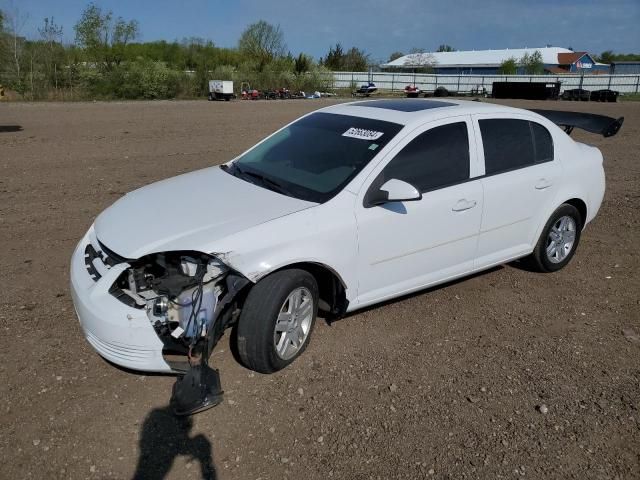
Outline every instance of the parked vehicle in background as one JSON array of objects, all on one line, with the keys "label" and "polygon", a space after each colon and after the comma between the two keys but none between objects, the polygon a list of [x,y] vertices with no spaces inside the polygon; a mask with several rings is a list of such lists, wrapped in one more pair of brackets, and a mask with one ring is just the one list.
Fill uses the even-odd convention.
[{"label": "parked vehicle in background", "polygon": [[576,101],[589,101],[591,97],[591,92],[585,89],[579,88],[569,89],[564,91],[561,97],[563,100]]},{"label": "parked vehicle in background", "polygon": [[209,91],[208,98],[210,101],[217,100],[223,100],[228,101],[235,97],[233,83],[233,81],[209,80]]},{"label": "parked vehicle in background", "polygon": [[374,94],[379,93],[377,86],[373,82],[369,81],[368,83],[362,84],[359,88],[352,92],[352,97],[368,97]]},{"label": "parked vehicle in background", "polygon": [[447,97],[451,95],[452,93],[446,88],[442,86],[438,86],[434,91],[433,94],[434,97]]},{"label": "parked vehicle in background", "polygon": [[289,89],[285,87],[281,87],[283,88],[279,88],[272,90],[264,90],[263,95],[264,99],[268,100],[283,99],[291,99],[292,95]]},{"label": "parked vehicle in background", "polygon": [[259,90],[252,88],[248,82],[241,82],[241,100],[258,100],[263,98],[263,94]]},{"label": "parked vehicle in background", "polygon": [[535,82],[511,81],[495,81],[492,85],[492,96],[495,98],[505,99],[509,98],[514,99],[545,100],[557,100],[561,89],[561,83],[557,81]]},{"label": "parked vehicle in background", "polygon": [[612,102],[616,102],[620,92],[609,89],[603,89],[601,90],[592,91],[590,97],[590,101]]},{"label": "parked vehicle in background", "polygon": [[414,85],[408,85],[404,88],[404,92],[408,99],[409,98],[418,98],[420,94],[422,94],[423,93],[421,89]]}]

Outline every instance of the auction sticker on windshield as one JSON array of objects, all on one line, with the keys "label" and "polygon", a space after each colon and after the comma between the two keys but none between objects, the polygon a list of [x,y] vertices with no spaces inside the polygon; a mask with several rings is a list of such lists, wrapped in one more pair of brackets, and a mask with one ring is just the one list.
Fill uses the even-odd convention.
[{"label": "auction sticker on windshield", "polygon": [[385,133],[372,130],[365,129],[352,127],[342,134],[342,136],[359,139],[366,140],[377,140]]}]

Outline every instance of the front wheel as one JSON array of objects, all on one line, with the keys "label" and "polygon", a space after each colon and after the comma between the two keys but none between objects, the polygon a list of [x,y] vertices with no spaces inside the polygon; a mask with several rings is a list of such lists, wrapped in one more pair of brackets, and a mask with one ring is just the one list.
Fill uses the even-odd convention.
[{"label": "front wheel", "polygon": [[563,204],[553,213],[545,226],[533,252],[528,258],[529,264],[536,270],[543,272],[553,272],[561,269],[568,264],[575,253],[580,239],[583,221],[577,208],[569,204]]},{"label": "front wheel", "polygon": [[313,276],[304,270],[290,269],[274,273],[261,280],[251,289],[243,306],[237,326],[237,349],[243,364],[252,370],[262,373],[272,373],[285,367],[294,361],[306,348],[315,323],[318,306],[318,286]]}]

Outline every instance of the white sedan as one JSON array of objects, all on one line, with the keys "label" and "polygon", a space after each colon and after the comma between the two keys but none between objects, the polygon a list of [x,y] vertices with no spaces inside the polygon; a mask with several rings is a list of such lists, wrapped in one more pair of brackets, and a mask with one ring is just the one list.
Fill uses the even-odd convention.
[{"label": "white sedan", "polygon": [[289,124],[228,163],[164,180],[127,194],[99,215],[75,250],[71,264],[71,287],[76,310],[88,342],[104,357],[117,365],[141,371],[186,373],[192,387],[179,379],[173,392],[177,413],[191,413],[218,403],[222,397],[216,372],[206,366],[207,359],[224,330],[233,325],[237,350],[244,365],[264,374],[283,369],[305,350],[318,313],[330,318],[523,257],[534,267],[545,272],[560,270],[573,258],[583,230],[598,212],[606,188],[600,150],[572,140],[568,134],[575,127],[609,136],[616,134],[623,120],[588,114],[547,111],[536,112],[477,102],[407,99],[365,101],[336,105],[310,113]]}]

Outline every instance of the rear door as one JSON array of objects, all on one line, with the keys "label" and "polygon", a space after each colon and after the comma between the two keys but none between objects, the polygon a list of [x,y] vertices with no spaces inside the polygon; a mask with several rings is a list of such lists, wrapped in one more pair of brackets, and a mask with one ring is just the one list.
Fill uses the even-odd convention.
[{"label": "rear door", "polygon": [[535,235],[543,212],[547,212],[555,198],[561,173],[561,167],[555,157],[552,136],[544,126],[525,116],[497,114],[474,115],[474,126],[485,171],[482,180],[484,195],[484,208],[475,267],[482,268],[522,256],[532,251],[536,241]]}]

